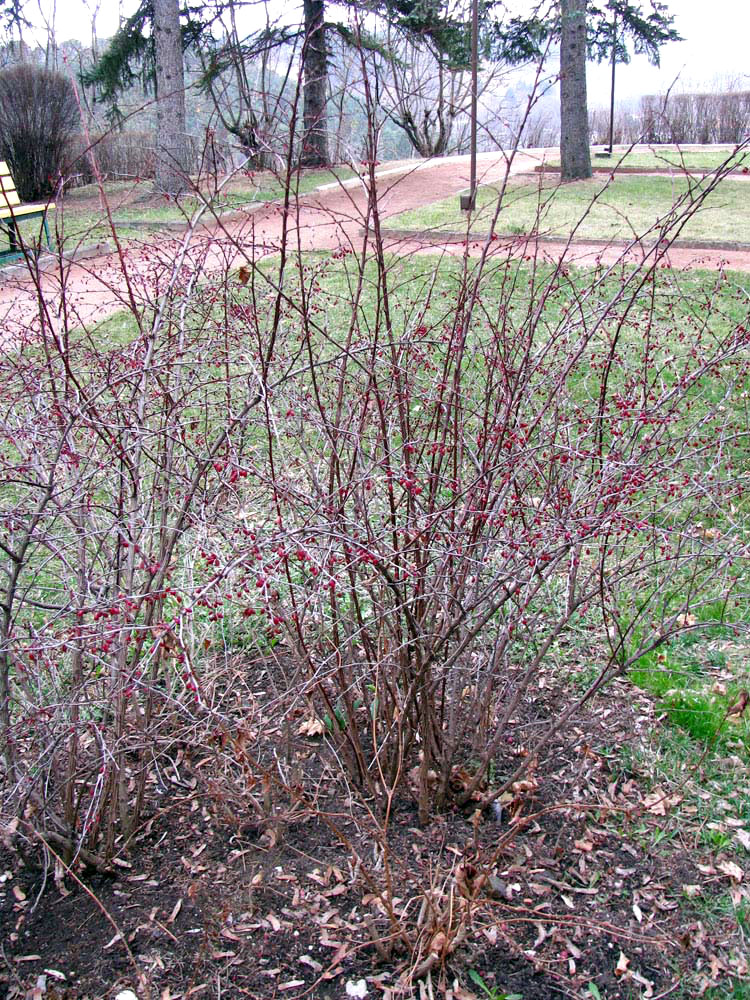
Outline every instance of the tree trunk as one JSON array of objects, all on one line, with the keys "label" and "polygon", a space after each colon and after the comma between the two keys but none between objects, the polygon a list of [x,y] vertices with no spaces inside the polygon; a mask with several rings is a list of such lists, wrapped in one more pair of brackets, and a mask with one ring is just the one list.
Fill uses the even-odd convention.
[{"label": "tree trunk", "polygon": [[324,166],[329,164],[326,110],[327,94],[327,57],[325,31],[325,0],[304,0],[305,44],[303,59],[304,102],[303,115],[304,130],[300,163],[304,166]]},{"label": "tree trunk", "polygon": [[586,0],[560,0],[561,23],[560,68],[561,168],[562,181],[567,181],[592,177],[589,138],[586,80]]},{"label": "tree trunk", "polygon": [[156,118],[157,124],[156,147],[156,167],[155,186],[159,191],[173,195],[181,193],[187,189],[186,123],[183,60],[179,20],[179,9],[178,0],[154,0],[154,12],[153,25],[155,45],[156,73]]}]

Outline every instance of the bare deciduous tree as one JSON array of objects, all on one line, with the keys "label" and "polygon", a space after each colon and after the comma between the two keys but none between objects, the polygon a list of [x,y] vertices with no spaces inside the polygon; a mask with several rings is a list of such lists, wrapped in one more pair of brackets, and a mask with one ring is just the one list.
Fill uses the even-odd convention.
[{"label": "bare deciduous tree", "polygon": [[204,46],[198,50],[203,66],[202,87],[210,96],[216,117],[229,134],[234,137],[253,168],[275,168],[286,158],[289,133],[287,125],[292,95],[286,91],[296,62],[296,36],[292,32],[291,45],[286,45],[287,33],[276,31],[267,16],[266,32],[248,43],[239,33],[234,5],[230,5],[224,33],[210,49]]},{"label": "bare deciduous tree", "polygon": [[[441,156],[460,149],[465,142],[468,128],[471,92],[471,76],[467,70],[453,67],[429,40],[405,36],[392,27],[387,29],[386,44],[390,58],[377,60],[379,97],[383,109],[388,116],[407,136],[414,150],[422,157]],[[480,74],[479,98],[497,86],[500,78],[500,67],[492,64]]]}]

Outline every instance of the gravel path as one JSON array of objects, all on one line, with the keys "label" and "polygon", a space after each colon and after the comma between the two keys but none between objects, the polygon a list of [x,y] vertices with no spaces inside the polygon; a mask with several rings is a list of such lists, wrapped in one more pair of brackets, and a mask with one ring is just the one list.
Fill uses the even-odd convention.
[{"label": "gravel path", "polygon": [[[54,326],[59,327],[63,309],[77,323],[97,322],[126,305],[139,309],[156,300],[178,265],[183,265],[186,279],[198,267],[208,271],[241,264],[245,256],[275,253],[283,233],[284,211],[279,203],[264,203],[246,212],[238,212],[198,227],[189,241],[172,232],[141,246],[130,244],[121,255],[110,253],[65,263],[61,269],[46,271],[41,277],[41,301]],[[366,220],[367,196],[363,182],[358,177],[343,184],[334,183],[300,199],[286,219],[289,246],[303,250],[358,249]],[[382,219],[454,194],[469,187],[469,156],[462,156],[425,161],[404,161],[378,169],[378,210]],[[0,314],[5,341],[39,329],[40,299],[33,281],[18,267],[0,285]],[[527,256],[537,253],[540,259],[558,260],[564,255],[568,262],[581,264],[612,263],[623,257],[623,246],[531,242],[521,238],[493,241],[492,251]],[[699,250],[675,246],[659,260],[660,265],[676,268],[727,268],[750,273],[750,250]],[[386,249],[398,253],[467,253],[465,241],[436,245],[434,239],[386,236]],[[506,160],[500,153],[481,154],[478,163],[479,183],[497,182],[506,174]],[[541,160],[542,150],[517,153],[512,166],[512,174],[530,172]],[[650,248],[632,247],[628,256],[641,261]],[[467,252],[481,253],[483,241],[470,241]]]}]

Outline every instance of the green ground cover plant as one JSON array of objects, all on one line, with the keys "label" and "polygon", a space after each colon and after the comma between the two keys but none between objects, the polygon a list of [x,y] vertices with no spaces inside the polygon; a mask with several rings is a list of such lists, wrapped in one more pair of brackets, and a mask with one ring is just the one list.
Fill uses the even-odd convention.
[{"label": "green ground cover plant", "polygon": [[[536,234],[563,239],[632,240],[641,237],[652,241],[660,237],[660,222],[700,193],[702,185],[713,182],[659,176],[617,175],[614,180],[595,176],[592,180],[562,185],[548,177],[512,181],[504,192],[502,205],[492,230],[501,235]],[[695,241],[750,243],[750,214],[747,182],[739,180],[727,180],[704,201],[700,212],[695,214],[679,233],[680,240]],[[401,213],[388,219],[388,228],[427,231],[466,231],[466,215],[460,212],[456,198],[450,198],[416,210]],[[470,219],[470,232],[476,236],[487,233],[494,219],[499,191],[488,186],[478,189],[477,209]]]},{"label": "green ground cover plant", "polygon": [[729,746],[743,758],[750,760],[750,719],[728,717],[727,712],[737,701],[750,684],[750,676],[744,666],[747,650],[743,642],[737,640],[735,630],[714,625],[686,635],[660,652],[650,654],[637,664],[630,675],[633,682],[654,694],[672,722],[682,727],[705,746]]}]

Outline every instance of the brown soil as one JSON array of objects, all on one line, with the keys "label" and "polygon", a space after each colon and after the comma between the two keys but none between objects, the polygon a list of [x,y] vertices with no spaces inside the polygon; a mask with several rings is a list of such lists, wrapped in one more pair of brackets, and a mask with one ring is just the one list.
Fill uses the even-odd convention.
[{"label": "brown soil", "polygon": [[[163,801],[120,855],[110,875],[83,872],[81,885],[50,870],[29,871],[7,850],[0,857],[0,928],[3,942],[0,985],[13,1000],[97,1000],[131,987],[140,1000],[177,1000],[181,998],[346,998],[346,984],[365,980],[369,998],[417,997],[405,952],[391,942],[380,898],[390,871],[395,911],[425,955],[437,931],[417,918],[425,897],[464,928],[462,936],[443,950],[430,973],[434,995],[470,1000],[479,993],[469,972],[479,973],[487,986],[535,1000],[579,995],[592,981],[608,999],[668,994],[680,980],[697,983],[704,969],[719,978],[733,968],[736,947],[730,918],[705,928],[685,896],[685,887],[699,893],[704,907],[727,888],[695,841],[701,825],[688,809],[677,815],[684,788],[649,796],[646,775],[624,769],[619,747],[645,745],[658,724],[650,701],[622,683],[575,720],[571,742],[556,741],[532,770],[531,780],[500,816],[452,808],[423,828],[408,792],[395,802],[386,839],[356,794],[337,780],[318,738],[294,738],[295,767],[306,773],[306,796],[293,784],[275,783],[273,822],[258,820],[245,779],[222,776],[209,743],[176,749],[169,772],[152,778],[151,802]],[[565,692],[545,685],[530,696],[498,772],[513,768]],[[260,734],[248,748],[261,760],[277,735],[271,720],[254,719]],[[465,893],[460,868],[468,862],[494,882]]]}]

